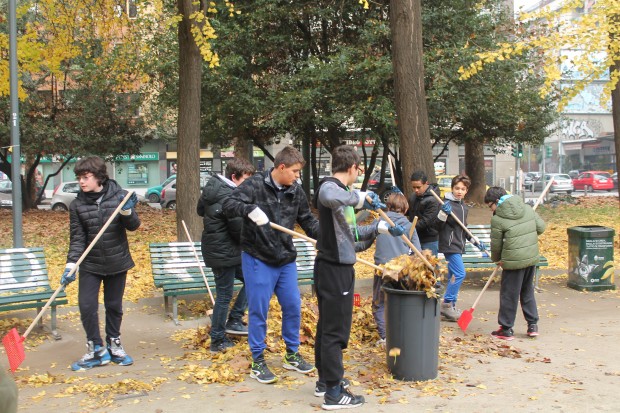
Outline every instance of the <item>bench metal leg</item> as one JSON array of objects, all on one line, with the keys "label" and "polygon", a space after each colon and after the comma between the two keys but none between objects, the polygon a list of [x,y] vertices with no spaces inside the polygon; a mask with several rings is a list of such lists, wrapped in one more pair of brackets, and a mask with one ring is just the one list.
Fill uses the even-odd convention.
[{"label": "bench metal leg", "polygon": [[172,319],[176,326],[180,325],[180,323],[178,319],[178,305],[177,296],[173,296],[172,299]]},{"label": "bench metal leg", "polygon": [[539,287],[540,273],[540,268],[538,267],[536,267],[535,282],[534,286],[535,292],[537,292],[539,293],[543,291],[543,289]]},{"label": "bench metal leg", "polygon": [[52,306],[51,313],[51,333],[55,340],[59,340],[63,338],[62,337],[58,331],[57,328],[57,306]]}]

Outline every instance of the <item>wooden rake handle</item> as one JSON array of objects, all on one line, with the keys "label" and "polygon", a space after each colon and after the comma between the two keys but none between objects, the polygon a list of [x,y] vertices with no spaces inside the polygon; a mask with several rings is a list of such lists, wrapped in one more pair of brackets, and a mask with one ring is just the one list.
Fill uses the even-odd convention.
[{"label": "wooden rake handle", "polygon": [[[470,237],[470,238],[474,238],[474,236],[471,232],[459,219],[455,214],[454,212],[451,212],[450,216],[459,224]],[[432,190],[430,192],[441,205],[444,205],[444,201]]]},{"label": "wooden rake handle", "polygon": [[[73,269],[69,272],[68,276],[73,275],[86,257],[100,238],[124,205],[134,193],[134,191],[130,190],[117,207],[93,240],[82,254],[76,263]],[[66,286],[61,284],[47,302],[30,325],[22,337],[22,341],[28,336],[36,324],[41,318],[62,289]]]},{"label": "wooden rake handle", "polygon": [[482,296],[490,284],[492,280],[497,273],[500,267],[501,266],[497,265],[486,283],[483,288],[474,302],[471,309],[475,309],[476,306],[480,300]]},{"label": "wooden rake handle", "polygon": [[[295,237],[306,240],[316,246],[317,241],[314,239],[305,235],[289,229],[280,225],[270,222],[270,226],[275,229],[288,234]],[[357,261],[373,268],[376,270],[383,272],[383,268],[372,263],[366,260],[356,257]]]},{"label": "wooden rake handle", "polygon": [[[415,246],[408,237],[404,234],[402,234],[401,237],[418,257],[422,260],[425,265],[427,265],[430,270],[434,272],[435,268],[424,256]],[[381,208],[376,210],[381,216],[390,226],[395,227],[395,224]],[[372,199],[367,195],[366,200],[370,203],[372,203]]]},{"label": "wooden rake handle", "polygon": [[533,208],[535,210],[542,201],[544,197],[549,190],[554,180],[554,179],[552,176],[550,180],[543,191],[537,200]]},{"label": "wooden rake handle", "polygon": [[187,227],[183,219],[182,224],[193,253],[198,265],[200,271],[206,286],[213,306],[215,304],[214,298],[207,279],[202,266],[202,263],[199,258],[193,242]]}]

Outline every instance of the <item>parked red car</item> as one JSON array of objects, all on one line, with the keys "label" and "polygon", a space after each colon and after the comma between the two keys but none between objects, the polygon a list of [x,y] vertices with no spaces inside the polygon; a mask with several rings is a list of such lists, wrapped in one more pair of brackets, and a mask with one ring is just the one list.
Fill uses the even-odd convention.
[{"label": "parked red car", "polygon": [[573,180],[574,190],[586,190],[590,191],[595,190],[604,190],[611,191],[614,186],[611,176],[608,172],[604,171],[585,171],[580,174],[575,178]]}]

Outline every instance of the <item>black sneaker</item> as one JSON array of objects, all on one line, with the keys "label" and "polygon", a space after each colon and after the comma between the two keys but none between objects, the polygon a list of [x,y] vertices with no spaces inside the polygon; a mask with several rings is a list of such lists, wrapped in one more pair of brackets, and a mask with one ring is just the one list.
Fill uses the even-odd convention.
[{"label": "black sneaker", "polygon": [[224,352],[229,348],[235,347],[234,346],[234,342],[233,342],[225,336],[223,339],[214,343],[212,342],[210,346],[210,352],[213,353],[217,353]]},{"label": "black sneaker", "polygon": [[291,370],[295,370],[302,373],[307,373],[312,372],[315,368],[314,366],[304,360],[302,356],[298,352],[294,353],[289,353],[288,351],[284,358],[283,363],[283,368]]},{"label": "black sneaker", "polygon": [[279,378],[273,374],[268,367],[264,359],[259,361],[253,361],[251,366],[251,370],[250,377],[255,379],[261,383],[268,384],[276,382]]},{"label": "black sneaker", "polygon": [[[322,397],[325,395],[326,391],[326,384],[325,382],[317,381],[315,385],[315,388],[314,395],[318,397]],[[344,378],[343,378],[340,383],[342,387],[342,388],[346,389],[350,387],[350,383],[348,379]]]},{"label": "black sneaker", "polygon": [[527,335],[527,336],[531,337],[535,337],[539,335],[538,330],[537,324],[530,324],[529,326],[528,324]]},{"label": "black sneaker", "polygon": [[235,335],[248,335],[248,327],[245,325],[240,321],[231,321],[233,322],[228,322],[225,328],[225,332],[228,334]]},{"label": "black sneaker", "polygon": [[501,339],[508,341],[510,341],[514,339],[514,333],[512,328],[505,328],[501,326],[497,330],[492,332],[491,335],[496,338]]},{"label": "black sneaker", "polygon": [[333,410],[353,408],[359,407],[363,405],[365,401],[364,396],[357,396],[352,394],[347,390],[342,389],[342,392],[338,396],[334,398],[326,393],[324,397],[324,401],[321,407],[325,410]]}]

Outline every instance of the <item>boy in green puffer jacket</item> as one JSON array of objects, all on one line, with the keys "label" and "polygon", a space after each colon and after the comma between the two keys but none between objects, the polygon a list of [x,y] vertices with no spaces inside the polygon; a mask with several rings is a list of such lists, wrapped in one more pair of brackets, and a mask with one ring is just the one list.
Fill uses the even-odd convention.
[{"label": "boy in green puffer jacket", "polygon": [[520,298],[523,314],[528,324],[527,335],[533,337],[538,336],[538,328],[537,323],[539,319],[535,298],[533,281],[536,271],[536,265],[539,261],[538,236],[544,232],[545,224],[538,214],[518,196],[507,195],[506,191],[500,187],[492,187],[487,190],[484,201],[491,209],[494,215],[491,221],[491,259],[503,268],[500,289],[500,307],[498,315],[499,329],[492,332],[493,336],[500,339],[509,340],[514,339],[513,327]]}]

